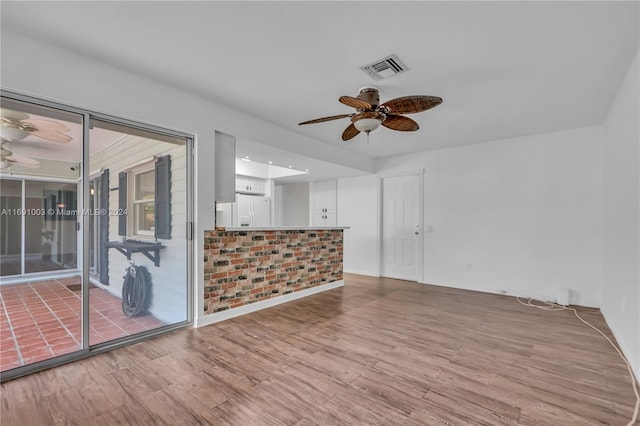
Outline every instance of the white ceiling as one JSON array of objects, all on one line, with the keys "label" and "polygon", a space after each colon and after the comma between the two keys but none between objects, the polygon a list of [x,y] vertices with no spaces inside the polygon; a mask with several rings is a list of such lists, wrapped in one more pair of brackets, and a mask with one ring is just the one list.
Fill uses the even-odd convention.
[{"label": "white ceiling", "polygon": [[363,174],[362,171],[297,154],[263,144],[243,139],[236,139],[236,156],[239,158],[248,157],[252,160],[264,164],[268,164],[270,162],[275,165],[286,168],[290,166],[294,169],[301,170],[309,170],[307,173],[282,177],[275,179],[278,183],[293,183],[319,181],[333,179],[337,177],[351,177]]},{"label": "white ceiling", "polygon": [[[2,26],[50,42],[194,93],[332,145],[340,145],[373,158],[378,158],[452,146],[601,124],[620,83],[639,46],[639,2],[597,2],[267,2],[2,2]],[[309,119],[353,111],[336,100],[342,95],[355,96],[359,87],[373,84],[380,89],[382,101],[401,96],[416,94],[440,96],[445,101],[435,109],[412,116],[422,128],[416,133],[394,132],[383,127],[371,133],[369,144],[363,134],[348,143],[340,141],[341,132],[349,123],[347,119],[300,127],[297,123]],[[406,73],[375,82],[358,68],[394,52],[411,69]]]}]

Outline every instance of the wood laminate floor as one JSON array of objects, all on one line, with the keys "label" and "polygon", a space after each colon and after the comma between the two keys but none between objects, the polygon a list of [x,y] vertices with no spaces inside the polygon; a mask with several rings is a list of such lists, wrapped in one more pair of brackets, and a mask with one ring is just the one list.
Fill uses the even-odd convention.
[{"label": "wood laminate floor", "polygon": [[[72,424],[83,425],[150,424],[315,425],[374,424],[395,425],[625,425],[631,417],[635,400],[625,365],[606,341],[567,312],[545,312],[519,305],[514,298],[347,274],[344,287],[199,329],[185,330],[2,384],[0,423],[4,426]],[[579,309],[585,319],[610,334],[598,309]]]}]

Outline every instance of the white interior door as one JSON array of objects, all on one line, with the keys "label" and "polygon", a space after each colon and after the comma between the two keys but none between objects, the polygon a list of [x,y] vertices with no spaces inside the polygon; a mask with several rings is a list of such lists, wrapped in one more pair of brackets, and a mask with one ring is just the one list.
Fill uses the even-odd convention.
[{"label": "white interior door", "polygon": [[383,276],[388,277],[414,281],[418,281],[420,268],[421,220],[419,175],[414,175],[383,178],[383,210],[382,214],[383,232]]}]

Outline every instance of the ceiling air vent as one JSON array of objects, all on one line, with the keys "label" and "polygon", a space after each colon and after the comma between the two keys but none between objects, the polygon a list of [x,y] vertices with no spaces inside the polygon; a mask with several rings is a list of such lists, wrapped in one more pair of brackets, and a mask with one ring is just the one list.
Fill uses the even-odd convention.
[{"label": "ceiling air vent", "polygon": [[395,54],[361,67],[361,69],[375,80],[379,80],[390,77],[397,74],[402,73],[409,69],[400,60]]}]

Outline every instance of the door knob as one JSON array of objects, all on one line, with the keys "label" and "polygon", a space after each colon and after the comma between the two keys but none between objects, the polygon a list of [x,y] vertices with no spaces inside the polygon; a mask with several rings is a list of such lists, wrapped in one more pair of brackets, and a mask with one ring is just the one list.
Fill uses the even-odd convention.
[{"label": "door knob", "polygon": [[419,231],[418,233],[416,230],[415,235],[419,235]]}]

